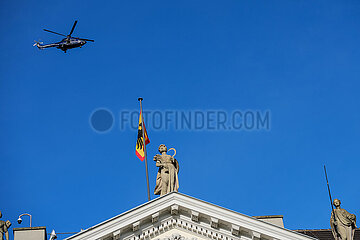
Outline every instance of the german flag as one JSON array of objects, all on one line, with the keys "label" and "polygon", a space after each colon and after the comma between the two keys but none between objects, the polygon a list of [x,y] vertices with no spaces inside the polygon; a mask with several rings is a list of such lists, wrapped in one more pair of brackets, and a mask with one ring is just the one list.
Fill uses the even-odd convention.
[{"label": "german flag", "polygon": [[[136,155],[142,162],[145,158],[145,150],[144,141],[146,145],[150,143],[145,126],[145,125],[143,122],[143,118],[142,111],[140,111],[139,119],[138,132],[136,147]],[[145,142],[143,139],[143,127],[144,129]]]}]

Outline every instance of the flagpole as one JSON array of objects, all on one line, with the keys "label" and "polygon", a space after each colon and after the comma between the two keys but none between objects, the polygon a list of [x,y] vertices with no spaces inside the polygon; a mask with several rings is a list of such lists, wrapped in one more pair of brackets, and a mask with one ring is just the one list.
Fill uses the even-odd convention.
[{"label": "flagpole", "polygon": [[[147,183],[148,201],[152,200],[150,198],[149,178],[148,173],[147,155],[146,149],[145,138],[145,130],[144,123],[143,114],[141,114],[142,120],[141,118],[142,126],[142,134],[144,150],[145,162],[146,175]],[[140,113],[142,113],[142,102],[143,98],[139,97],[138,100],[140,103]]]}]

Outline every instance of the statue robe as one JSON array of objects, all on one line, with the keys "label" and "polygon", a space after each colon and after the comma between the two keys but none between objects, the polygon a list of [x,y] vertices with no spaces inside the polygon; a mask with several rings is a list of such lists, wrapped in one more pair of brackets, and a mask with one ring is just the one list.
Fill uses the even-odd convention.
[{"label": "statue robe", "polygon": [[[345,209],[338,208],[340,209],[334,209],[334,210],[331,215],[331,218],[330,223],[333,235],[335,239],[336,240],[353,240],[356,226],[355,224],[356,222],[356,218],[354,214],[352,214],[348,213]],[[335,226],[335,222],[337,223]]]},{"label": "statue robe", "polygon": [[160,195],[160,196],[164,195],[173,191],[178,191],[179,185],[178,177],[179,167],[178,161],[170,156],[171,157],[171,161],[165,161],[165,159],[161,159],[161,163],[166,165],[166,167],[159,167],[158,174],[157,172],[156,184],[154,192],[155,195]]}]

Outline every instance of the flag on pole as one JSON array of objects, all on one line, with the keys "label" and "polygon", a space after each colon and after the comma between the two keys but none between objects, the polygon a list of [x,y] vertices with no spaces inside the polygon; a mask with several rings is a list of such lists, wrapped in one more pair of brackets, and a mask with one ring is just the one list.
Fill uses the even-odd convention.
[{"label": "flag on pole", "polygon": [[[144,143],[144,141],[146,146],[148,144],[150,143],[145,126],[145,125],[143,122],[143,120],[142,111],[140,111],[139,119],[138,132],[136,147],[136,155],[142,162],[145,158],[145,148]],[[145,142],[144,140],[143,137],[143,128],[144,126],[144,130]]]}]

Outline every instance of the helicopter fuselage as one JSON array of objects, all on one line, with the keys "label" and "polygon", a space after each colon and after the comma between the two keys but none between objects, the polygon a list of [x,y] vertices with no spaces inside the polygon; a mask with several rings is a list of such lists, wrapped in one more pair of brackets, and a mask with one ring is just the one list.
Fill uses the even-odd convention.
[{"label": "helicopter fuselage", "polygon": [[57,43],[60,44],[56,47],[64,51],[66,51],[66,50],[78,47],[81,47],[87,43],[85,40],[76,39],[74,38],[69,38],[71,39],[64,38],[61,42]]}]

